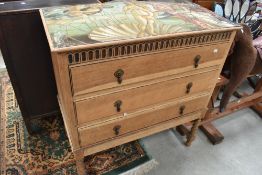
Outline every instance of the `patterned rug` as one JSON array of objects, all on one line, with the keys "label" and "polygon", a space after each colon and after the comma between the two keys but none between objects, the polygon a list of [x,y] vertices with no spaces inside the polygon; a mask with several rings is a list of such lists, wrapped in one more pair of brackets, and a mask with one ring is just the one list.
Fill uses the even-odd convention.
[{"label": "patterned rug", "polygon": [[[60,116],[55,116],[51,119],[47,119],[35,120],[33,123],[35,129],[39,130],[39,133],[32,136],[29,136],[24,124],[23,120],[16,101],[14,93],[7,74],[5,70],[1,70],[0,73],[1,96],[0,135],[0,165],[1,175],[77,175],[74,157],[71,151],[68,139],[65,132],[62,119]],[[137,140],[90,156],[86,157],[86,165],[89,175],[108,174],[117,174],[144,163],[150,160]]]}]

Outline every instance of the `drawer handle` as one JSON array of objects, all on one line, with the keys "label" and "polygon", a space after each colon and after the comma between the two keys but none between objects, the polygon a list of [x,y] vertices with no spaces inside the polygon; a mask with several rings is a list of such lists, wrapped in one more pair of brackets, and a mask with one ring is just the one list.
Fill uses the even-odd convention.
[{"label": "drawer handle", "polygon": [[187,94],[190,93],[191,89],[193,85],[193,83],[191,82],[187,84],[186,88],[187,88],[186,92]]},{"label": "drawer handle", "polygon": [[121,125],[116,125],[113,129],[114,133],[116,136],[119,135],[121,127]]},{"label": "drawer handle", "polygon": [[122,78],[124,74],[124,71],[122,69],[118,69],[114,74],[114,75],[117,79],[117,81],[120,85],[122,82]]},{"label": "drawer handle", "polygon": [[121,100],[117,100],[114,104],[114,105],[116,108],[117,112],[120,112],[121,110],[122,101]]},{"label": "drawer handle", "polygon": [[184,114],[185,106],[186,105],[181,105],[183,106],[180,106],[179,110],[179,114],[182,115]]},{"label": "drawer handle", "polygon": [[201,57],[200,55],[197,55],[194,60],[194,66],[196,69],[199,65],[199,64]]}]

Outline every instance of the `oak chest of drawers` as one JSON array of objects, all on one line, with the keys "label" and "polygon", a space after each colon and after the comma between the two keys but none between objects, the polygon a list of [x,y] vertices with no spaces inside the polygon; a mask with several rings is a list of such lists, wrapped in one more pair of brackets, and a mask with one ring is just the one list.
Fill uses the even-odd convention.
[{"label": "oak chest of drawers", "polygon": [[235,31],[241,27],[230,23],[208,11],[194,4],[149,2],[133,2],[121,1],[99,4],[68,6],[41,9],[41,13],[52,54],[52,59],[58,90],[58,97],[66,129],[77,163],[79,173],[84,174],[83,157],[90,154],[100,151],[168,129],[187,122],[193,122],[193,127],[185,145],[190,145],[194,138],[196,130],[201,118],[205,113],[208,101],[213,90],[230,47],[235,35]]}]

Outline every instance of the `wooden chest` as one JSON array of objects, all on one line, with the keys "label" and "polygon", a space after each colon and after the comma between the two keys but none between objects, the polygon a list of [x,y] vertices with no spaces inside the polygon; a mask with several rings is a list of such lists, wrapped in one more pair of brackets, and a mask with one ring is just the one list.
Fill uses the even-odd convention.
[{"label": "wooden chest", "polygon": [[239,27],[194,4],[149,2],[128,2],[124,1],[99,4],[68,6],[41,9],[41,13],[52,54],[52,59],[58,91],[58,96],[67,132],[77,163],[79,173],[83,173],[83,157],[88,155],[180,125],[192,121],[193,125],[191,132],[187,139],[187,146],[194,140],[196,130],[201,118],[205,113],[208,101],[218,78],[236,31]]}]

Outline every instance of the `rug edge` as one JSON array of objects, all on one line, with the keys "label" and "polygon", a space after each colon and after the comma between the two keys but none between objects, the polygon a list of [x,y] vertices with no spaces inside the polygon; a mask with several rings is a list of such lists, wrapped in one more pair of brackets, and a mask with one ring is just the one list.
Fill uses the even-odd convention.
[{"label": "rug edge", "polygon": [[[2,112],[5,112],[1,109],[0,116],[0,132],[1,130],[0,139],[0,175],[5,175],[6,168],[5,159],[5,145],[6,147],[5,138],[6,132],[5,127],[6,119],[6,115]],[[3,99],[4,101],[2,93],[3,95],[2,88],[1,91],[0,100],[1,106],[0,104],[1,108],[2,108],[4,107],[2,105],[3,105],[2,101]]]}]

